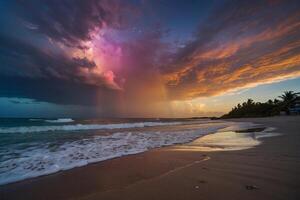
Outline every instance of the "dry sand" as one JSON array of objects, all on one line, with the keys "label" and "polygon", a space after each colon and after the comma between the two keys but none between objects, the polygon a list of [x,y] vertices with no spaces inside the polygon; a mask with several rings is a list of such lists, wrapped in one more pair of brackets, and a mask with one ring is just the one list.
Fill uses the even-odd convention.
[{"label": "dry sand", "polygon": [[170,147],[153,150],[145,153],[118,158],[55,174],[4,186],[0,186],[0,200],[13,199],[39,200],[46,199],[78,199],[82,200],[99,199],[199,199],[282,199],[287,200],[300,199],[300,117],[274,117],[270,118],[236,119],[230,121],[248,121],[258,123],[277,128],[276,132],[281,132],[283,136],[263,138],[263,144],[247,150],[214,152],[188,151],[175,151],[176,147]]}]

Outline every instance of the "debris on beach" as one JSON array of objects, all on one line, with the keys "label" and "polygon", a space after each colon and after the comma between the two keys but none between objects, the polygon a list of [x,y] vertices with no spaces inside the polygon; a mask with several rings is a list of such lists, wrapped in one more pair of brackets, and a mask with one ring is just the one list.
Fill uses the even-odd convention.
[{"label": "debris on beach", "polygon": [[203,183],[201,184],[208,183],[204,180],[199,180],[198,183]]},{"label": "debris on beach", "polygon": [[259,189],[257,186],[253,185],[247,185],[245,186],[247,190],[255,190]]},{"label": "debris on beach", "polygon": [[242,130],[237,130],[234,132],[241,133],[248,133],[257,132],[261,132],[265,130],[267,128],[265,127],[258,127],[254,128],[250,128]]}]

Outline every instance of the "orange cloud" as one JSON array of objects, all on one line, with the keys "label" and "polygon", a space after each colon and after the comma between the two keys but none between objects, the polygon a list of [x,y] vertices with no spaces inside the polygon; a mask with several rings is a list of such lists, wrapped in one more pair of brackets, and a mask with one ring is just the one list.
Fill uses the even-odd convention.
[{"label": "orange cloud", "polygon": [[[263,9],[262,13],[257,13],[250,17],[244,16],[244,21],[239,21],[239,19],[233,17],[226,27],[221,24],[216,34],[208,28],[204,33],[211,31],[211,35],[205,37],[199,32],[199,38],[187,45],[185,49],[178,53],[174,63],[167,68],[163,74],[163,78],[168,89],[168,94],[171,99],[190,99],[198,97],[218,95],[233,90],[255,86],[259,84],[267,83],[292,78],[300,77],[300,14],[296,12],[285,13],[280,17],[273,19],[273,23],[269,22],[272,15]],[[281,6],[281,4],[277,4],[274,6]],[[274,9],[272,7],[267,9]]]}]

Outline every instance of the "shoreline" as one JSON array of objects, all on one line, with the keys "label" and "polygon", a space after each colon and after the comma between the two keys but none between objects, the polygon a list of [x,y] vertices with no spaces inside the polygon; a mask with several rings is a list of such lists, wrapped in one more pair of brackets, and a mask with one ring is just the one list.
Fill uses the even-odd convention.
[{"label": "shoreline", "polygon": [[[230,177],[235,179],[237,175],[228,174],[228,170],[243,174],[242,163],[247,162],[251,162],[251,158],[256,163],[261,161],[261,154],[265,156],[270,154],[269,149],[273,154],[276,143],[283,145],[294,142],[298,144],[296,139],[300,137],[295,133],[300,121],[300,117],[274,117],[272,118],[259,118],[231,119],[226,121],[237,121],[258,123],[278,128],[278,132],[283,133],[286,139],[278,139],[278,137],[263,138],[263,144],[246,150],[214,152],[170,151],[174,146],[160,148],[141,153],[115,158],[98,163],[94,163],[81,167],[19,182],[0,186],[0,195],[1,199],[65,199],[69,198],[76,199],[97,199],[101,198],[108,199],[150,199],[155,197],[157,199],[169,199],[173,198],[182,199],[186,197],[193,199],[199,198],[199,192],[201,197],[207,197],[212,199],[216,199],[214,189],[224,192],[229,191],[235,191],[235,192],[227,192],[230,198],[235,196],[249,199],[243,192],[250,193],[245,187],[246,182],[236,187],[240,190],[236,193],[235,188],[227,188],[228,184],[221,177]],[[299,186],[299,175],[295,174],[299,171],[299,157],[296,156],[296,161],[283,166],[295,172],[296,173],[289,173],[282,177],[282,172],[276,174],[280,179],[290,183],[288,185]],[[222,172],[220,177],[217,179],[209,173],[213,168],[226,169],[226,165],[231,165],[229,169]],[[292,189],[285,188],[289,194],[289,199],[297,199],[293,197],[300,195]],[[299,146],[295,145],[290,145],[287,154],[293,153],[289,150],[299,151]],[[263,189],[251,191],[250,196],[254,194],[265,192]],[[271,188],[274,184],[266,185],[262,187],[263,184],[257,184],[259,188]],[[268,193],[257,197],[257,199],[268,199]],[[297,178],[290,181],[285,177],[293,175]],[[199,161],[208,157],[212,158],[203,162]],[[159,177],[173,170],[176,172]],[[240,179],[232,182],[232,184],[240,183]],[[216,186],[207,187],[216,181]],[[245,179],[249,176],[238,175]],[[200,173],[202,178],[196,178]],[[246,154],[247,159],[241,157]],[[258,169],[253,169],[253,171],[261,171]],[[262,165],[265,172],[266,166]],[[279,121],[287,121],[285,124]],[[288,130],[293,129],[292,133]],[[290,128],[285,126],[294,126]],[[150,191],[156,191],[150,194]],[[173,193],[168,190],[172,189]],[[167,188],[166,190],[160,188]]]},{"label": "shoreline", "polygon": [[[110,160],[119,158],[125,156],[134,155],[142,153],[156,149],[169,147],[171,146],[189,143],[195,140],[208,134],[214,133],[224,127],[224,125],[218,125],[211,128],[210,127],[206,127],[198,129],[193,126],[201,126],[202,123],[201,120],[199,124],[195,122],[188,124],[181,124],[178,130],[178,126],[171,126],[169,125],[161,127],[159,126],[139,128],[134,129],[132,128],[126,130],[122,136],[126,138],[132,133],[137,133],[145,131],[151,133],[149,138],[146,140],[150,139],[150,143],[148,143],[148,148],[142,148],[134,147],[133,151],[126,151],[127,149],[124,150],[127,152],[120,152],[112,151],[110,156],[102,157],[94,159],[84,160],[88,162],[82,163],[76,163],[72,166],[66,168],[58,169],[54,171],[42,172],[37,174],[26,176],[28,174],[23,173],[26,177],[11,179],[5,180],[5,176],[2,174],[0,174],[0,186],[4,185],[3,186],[11,184],[16,184],[20,182],[27,181],[31,179],[36,179],[55,174],[68,171],[73,169],[88,166],[86,165],[96,164]],[[156,146],[151,141],[151,135],[153,134],[154,136],[162,130],[164,131],[162,135],[161,134],[163,143]],[[179,141],[175,142],[178,135],[174,134],[177,132],[183,134],[188,133],[186,137],[181,138]],[[100,137],[108,135],[107,133],[100,129],[101,132],[98,131],[95,135],[96,137]],[[120,133],[118,129],[107,132],[113,135]],[[166,141],[163,135],[166,134],[170,136],[174,139]],[[193,128],[189,127],[191,124]],[[142,139],[141,137],[137,139]],[[66,155],[66,160],[68,157]],[[105,151],[102,152],[105,154]],[[224,122],[220,122],[221,124]],[[118,137],[121,138],[121,136]]]},{"label": "shoreline", "polygon": [[[85,167],[89,165],[97,164],[111,160],[120,158],[126,156],[132,156],[145,153],[149,151],[170,149],[174,149],[174,148],[183,146],[194,143],[194,142],[203,137],[205,137],[209,135],[214,135],[219,132],[227,132],[226,130],[222,131],[224,128],[218,128],[213,131],[208,131],[207,133],[201,134],[198,137],[191,140],[187,142],[182,142],[171,144],[164,145],[159,147],[155,147],[150,149],[139,152],[134,152],[126,154],[113,156],[110,158],[104,158],[102,161],[101,159],[97,161],[90,162],[86,164],[72,167],[71,168],[63,169],[56,171],[34,176],[32,177],[26,177],[22,179],[18,179],[4,183],[0,183],[0,188],[1,190],[1,186],[7,186],[15,184],[20,184],[24,182],[36,179],[44,178],[45,177],[62,173],[78,168]],[[246,125],[238,125],[236,129],[235,130],[236,125],[224,127],[227,129],[230,128],[230,130],[234,130],[234,132],[238,132],[239,129],[241,132],[246,131],[250,133],[255,131],[258,132],[262,131],[267,127],[261,128],[260,125],[254,124],[248,124]],[[157,126],[159,127],[148,127],[137,129],[135,130],[131,128],[127,130],[136,131],[143,130],[141,131],[161,130],[161,127]],[[166,125],[168,126],[163,127],[164,130],[169,130],[170,133],[173,130],[177,131],[177,129],[172,126]],[[114,133],[114,132],[118,133],[118,129],[114,131],[110,131],[110,133]],[[193,123],[197,124],[196,122]],[[200,128],[199,131],[201,130]],[[182,130],[185,131],[187,130]]]}]

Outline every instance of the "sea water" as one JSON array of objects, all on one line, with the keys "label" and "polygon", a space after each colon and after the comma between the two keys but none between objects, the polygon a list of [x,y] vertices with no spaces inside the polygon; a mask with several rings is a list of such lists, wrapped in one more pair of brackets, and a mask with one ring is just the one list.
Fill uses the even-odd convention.
[{"label": "sea water", "polygon": [[248,127],[252,125],[248,123],[238,123],[204,119],[97,119],[8,119],[2,118],[0,121],[0,184],[6,184],[26,179],[86,165],[88,164],[118,157],[142,152],[159,147],[190,142],[200,137],[227,127]]}]

